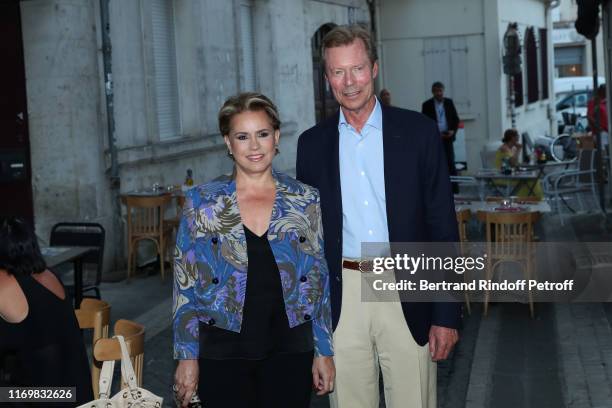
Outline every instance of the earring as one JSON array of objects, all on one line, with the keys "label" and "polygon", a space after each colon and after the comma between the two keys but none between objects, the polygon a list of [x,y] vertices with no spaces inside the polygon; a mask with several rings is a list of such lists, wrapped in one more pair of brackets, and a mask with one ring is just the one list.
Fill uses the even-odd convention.
[{"label": "earring", "polygon": [[234,156],[230,150],[227,151],[227,156],[233,160],[234,160]]},{"label": "earring", "polygon": [[278,147],[278,143],[276,146],[275,144],[275,155],[281,154],[280,153],[280,151]]}]

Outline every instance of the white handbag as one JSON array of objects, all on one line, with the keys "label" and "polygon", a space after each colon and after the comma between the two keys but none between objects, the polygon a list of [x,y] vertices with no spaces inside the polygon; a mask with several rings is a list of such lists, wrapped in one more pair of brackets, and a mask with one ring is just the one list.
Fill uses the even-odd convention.
[{"label": "white handbag", "polygon": [[122,390],[109,398],[115,362],[114,360],[110,361],[104,361],[101,370],[99,384],[99,398],[86,404],[81,405],[76,408],[162,408],[163,398],[156,395],[145,389],[138,387],[134,370],[129,355],[126,343],[123,336],[118,335],[113,337],[119,341],[122,355],[121,362],[121,370],[123,378],[127,381],[128,387]]}]

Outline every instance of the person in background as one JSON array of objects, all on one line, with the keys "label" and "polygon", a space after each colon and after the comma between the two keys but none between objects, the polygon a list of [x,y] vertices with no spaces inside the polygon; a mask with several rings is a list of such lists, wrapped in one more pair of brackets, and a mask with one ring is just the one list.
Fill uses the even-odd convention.
[{"label": "person in background", "polygon": [[522,146],[519,142],[519,132],[515,129],[507,129],[504,133],[502,140],[502,145],[498,149],[495,156],[495,168],[501,169],[504,162],[508,163],[510,167],[517,167],[519,164]]},{"label": "person in background", "polygon": [[[450,176],[457,176],[453,143],[456,139],[456,135],[460,120],[452,99],[444,97],[445,86],[440,82],[436,82],[432,84],[431,91],[434,96],[423,103],[421,112],[436,122],[440,135],[441,135],[447,162],[448,170]],[[453,183],[453,192],[458,194],[458,186]]]},{"label": "person in background", "polygon": [[379,99],[381,103],[382,104],[386,106],[391,106],[391,95],[388,89],[382,89],[379,94]]},{"label": "person in background", "polygon": [[[504,133],[502,140],[502,144],[496,152],[495,159],[495,167],[501,170],[506,167],[510,170],[520,165],[520,154],[523,146],[519,143],[519,132],[515,129],[507,129]],[[529,185],[522,185],[514,195],[521,197],[531,196],[543,199],[543,192],[540,181],[536,181],[531,190]],[[496,180],[495,184],[501,187],[514,189],[518,181],[510,180]]]},{"label": "person in background", "polygon": [[602,143],[607,146],[608,142],[608,137],[609,133],[607,108],[606,89],[606,85],[604,84],[599,86],[595,95],[587,104],[587,117],[590,129],[594,131],[596,126],[595,119],[596,119],[595,108],[598,104],[599,108],[599,127],[601,134]]},{"label": "person in background", "polygon": [[233,176],[219,179],[188,190],[177,239],[174,278],[174,358],[179,360],[175,375],[176,397],[186,405],[197,390],[206,408],[288,408],[308,408],[313,386],[320,396],[333,391],[335,371],[333,362],[331,318],[328,271],[323,249],[320,202],[318,190],[273,169],[272,162],[278,151],[280,122],[277,108],[266,96],[256,93],[243,93],[226,100],[219,113],[219,127],[227,145],[228,153],[235,163]]},{"label": "person in background", "polygon": [[11,368],[4,367],[4,376],[0,380],[0,387],[76,387],[76,401],[67,403],[55,403],[48,405],[55,407],[73,407],[93,400],[92,383],[86,351],[70,298],[66,296],[66,292],[62,284],[53,273],[48,270],[38,245],[33,229],[21,219],[13,217],[0,217],[0,361],[12,361]]}]

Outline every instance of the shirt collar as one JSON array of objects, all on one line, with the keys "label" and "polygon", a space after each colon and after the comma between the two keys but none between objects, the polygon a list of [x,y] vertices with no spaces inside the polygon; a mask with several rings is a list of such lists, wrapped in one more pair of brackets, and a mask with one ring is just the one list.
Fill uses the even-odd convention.
[{"label": "shirt collar", "polygon": [[[376,96],[375,98],[375,106],[368,119],[364,125],[364,127],[369,126],[382,131],[382,108]],[[350,126],[345,117],[343,113],[342,108],[340,108],[339,122],[338,126],[339,130],[342,126]]]}]

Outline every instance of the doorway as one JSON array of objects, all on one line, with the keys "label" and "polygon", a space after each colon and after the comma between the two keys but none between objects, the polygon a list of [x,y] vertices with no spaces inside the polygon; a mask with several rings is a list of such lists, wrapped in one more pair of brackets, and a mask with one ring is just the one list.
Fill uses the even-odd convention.
[{"label": "doorway", "polygon": [[33,225],[33,206],[31,180],[30,151],[27,118],[26,88],[24,58],[19,0],[0,2],[0,47],[3,51],[5,56],[4,61],[0,66],[0,215],[6,215],[23,217]]},{"label": "doorway", "polygon": [[311,40],[313,67],[313,73],[314,95],[316,122],[318,123],[323,120],[334,115],[337,111],[339,106],[334,97],[331,89],[326,79],[320,50],[321,50],[322,41],[326,34],[336,26],[332,23],[328,23],[323,25],[316,31]]}]

